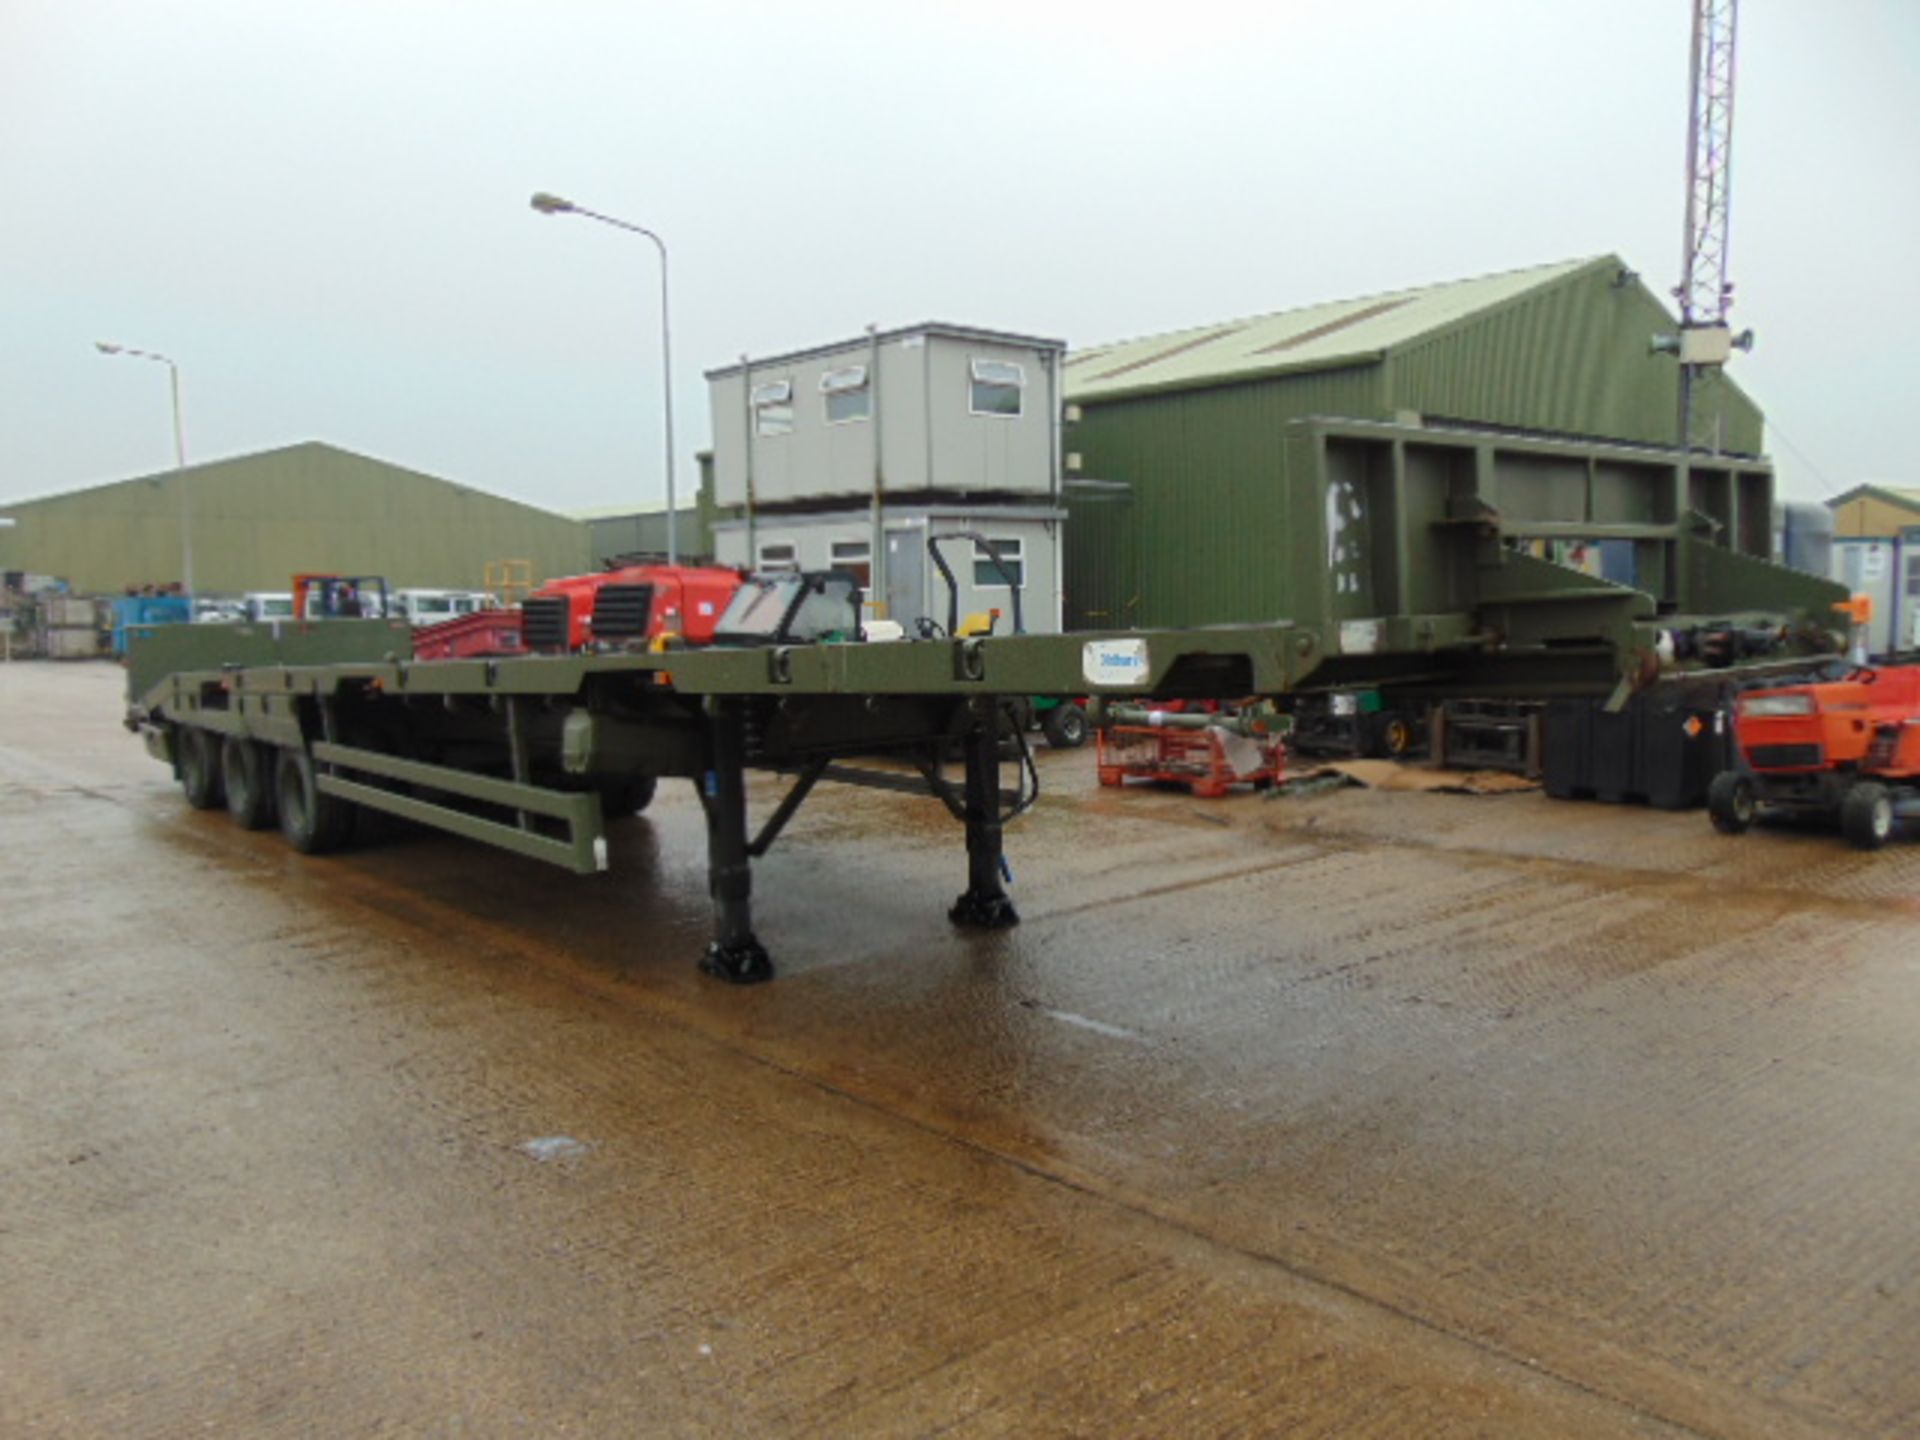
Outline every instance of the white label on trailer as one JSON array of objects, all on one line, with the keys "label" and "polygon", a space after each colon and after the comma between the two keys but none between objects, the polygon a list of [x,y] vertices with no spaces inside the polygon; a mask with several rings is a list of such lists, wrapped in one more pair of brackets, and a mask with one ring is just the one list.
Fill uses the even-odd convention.
[{"label": "white label on trailer", "polygon": [[1135,687],[1145,684],[1150,671],[1147,641],[1138,637],[1125,639],[1088,641],[1083,647],[1083,676],[1090,685],[1108,687],[1122,686]]},{"label": "white label on trailer", "polygon": [[1342,654],[1372,654],[1378,650],[1380,635],[1380,622],[1376,620],[1349,620],[1340,622],[1339,633],[1339,649]]}]

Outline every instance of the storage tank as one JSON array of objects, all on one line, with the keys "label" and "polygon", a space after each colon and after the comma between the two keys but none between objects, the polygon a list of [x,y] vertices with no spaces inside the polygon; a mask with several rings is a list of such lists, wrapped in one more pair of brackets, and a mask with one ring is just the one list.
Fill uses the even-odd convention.
[{"label": "storage tank", "polygon": [[1776,527],[1776,553],[1781,562],[1805,573],[1837,578],[1833,565],[1833,513],[1823,504],[1807,502],[1784,502],[1779,507],[1779,521]]}]

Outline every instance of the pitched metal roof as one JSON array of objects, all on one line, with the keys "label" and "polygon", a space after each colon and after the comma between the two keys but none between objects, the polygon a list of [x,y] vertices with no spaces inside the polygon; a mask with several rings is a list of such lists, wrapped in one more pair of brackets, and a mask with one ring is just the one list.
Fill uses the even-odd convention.
[{"label": "pitched metal roof", "polygon": [[262,450],[195,461],[182,469],[173,467],[123,478],[0,500],[0,507],[25,507],[140,483],[163,482],[183,473],[191,479],[203,472],[215,472],[241,466],[271,466],[303,456],[333,457],[376,467],[444,487],[454,492],[528,509],[548,518],[575,519],[549,508],[452,479],[322,441],[308,439]]},{"label": "pitched metal roof", "polygon": [[1890,503],[1920,510],[1920,487],[1904,486],[1873,482],[1869,482],[1855,487],[1826,501],[1829,507],[1836,508],[1851,501],[1864,498],[1877,498]]},{"label": "pitched metal roof", "polygon": [[[566,517],[581,522],[621,519],[646,518],[665,515],[668,507],[663,501],[606,505],[566,512]],[[696,508],[692,497],[682,501],[676,496],[677,508],[682,515]]]},{"label": "pitched metal roof", "polygon": [[[886,344],[916,337],[941,337],[967,342],[991,343],[1049,351],[1065,351],[1066,341],[1011,332],[939,322],[926,323],[886,330],[837,342],[763,356],[746,357],[752,369],[757,372],[802,361],[864,350],[874,344]],[[749,365],[737,362],[704,371],[705,378],[711,381],[742,372]]]},{"label": "pitched metal roof", "polygon": [[1613,257],[1590,257],[1471,279],[1335,302],[1071,351],[1065,363],[1065,390],[1068,401],[1100,400],[1141,392],[1252,378],[1292,370],[1319,369],[1374,360],[1388,350],[1495,307],[1596,264],[1619,264]]}]

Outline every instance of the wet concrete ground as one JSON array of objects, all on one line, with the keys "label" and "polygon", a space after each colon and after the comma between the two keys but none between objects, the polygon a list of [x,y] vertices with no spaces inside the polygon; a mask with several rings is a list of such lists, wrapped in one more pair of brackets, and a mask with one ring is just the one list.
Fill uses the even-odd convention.
[{"label": "wet concrete ground", "polygon": [[0,667],[0,1435],[238,1434],[1915,1435],[1920,1415],[1920,841],[1865,856],[1812,831],[1716,837],[1703,817],[1508,797],[1338,794],[1299,801],[1100,791],[1088,753],[1041,756],[1046,798],[1009,833],[1023,927],[985,938],[951,931],[943,915],[965,872],[961,833],[933,801],[823,787],[758,871],[759,931],[783,969],[774,986],[734,991],[694,973],[707,922],[698,809],[683,783],[615,834],[613,874],[585,881],[431,834],[314,861],[187,807],[118,721],[119,673],[106,665]]}]

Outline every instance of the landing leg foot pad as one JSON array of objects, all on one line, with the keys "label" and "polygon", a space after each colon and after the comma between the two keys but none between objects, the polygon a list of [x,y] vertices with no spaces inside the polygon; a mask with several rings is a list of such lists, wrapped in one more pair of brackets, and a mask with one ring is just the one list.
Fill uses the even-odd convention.
[{"label": "landing leg foot pad", "polygon": [[711,943],[698,966],[703,972],[731,984],[746,985],[764,982],[773,979],[774,969],[768,951],[755,939],[724,945],[717,941]]},{"label": "landing leg foot pad", "polygon": [[985,892],[970,889],[959,897],[949,912],[951,922],[960,926],[979,929],[1005,929],[1019,924],[1019,917],[1010,898],[1001,891]]}]

